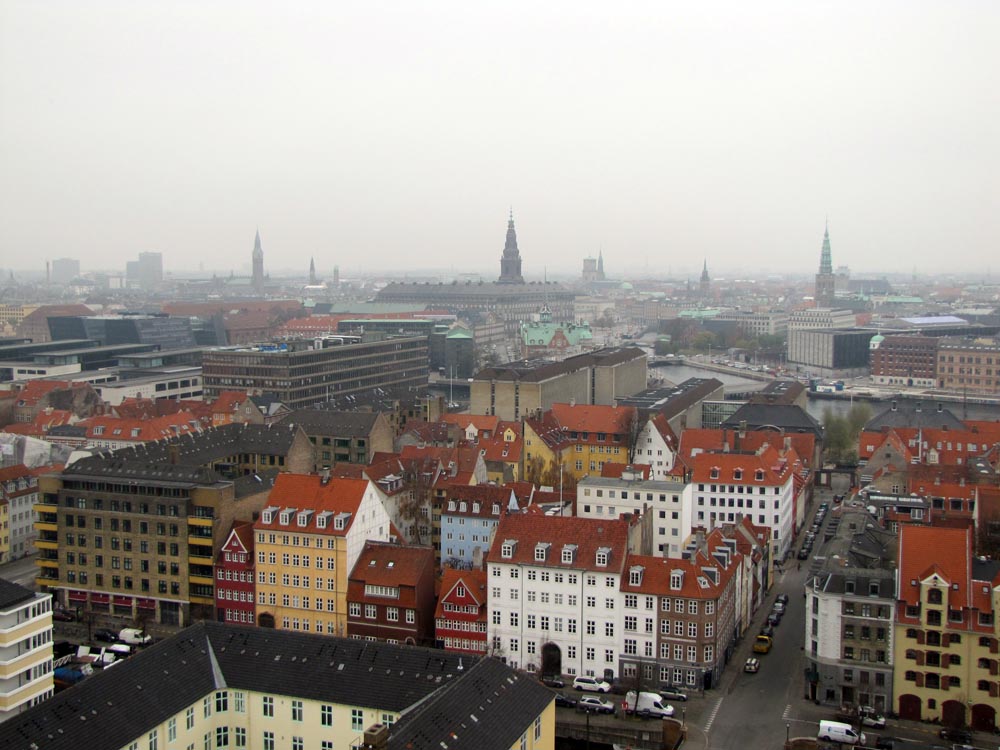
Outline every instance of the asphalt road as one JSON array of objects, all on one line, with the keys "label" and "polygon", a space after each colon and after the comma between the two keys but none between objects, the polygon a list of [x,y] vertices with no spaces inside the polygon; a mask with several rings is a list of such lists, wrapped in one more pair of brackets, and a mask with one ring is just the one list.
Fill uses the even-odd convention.
[{"label": "asphalt road", "polygon": [[17,560],[0,565],[0,577],[25,587],[32,590],[36,590],[35,579],[38,569],[35,563],[35,558],[33,554],[32,556],[24,557]]}]

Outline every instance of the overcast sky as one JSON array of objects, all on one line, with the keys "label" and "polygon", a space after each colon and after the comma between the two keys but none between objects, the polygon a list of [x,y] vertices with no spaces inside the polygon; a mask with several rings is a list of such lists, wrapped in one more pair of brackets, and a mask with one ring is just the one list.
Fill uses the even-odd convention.
[{"label": "overcast sky", "polygon": [[853,271],[977,270],[998,256],[1000,229],[1000,2],[893,2],[509,2],[134,2],[0,0],[0,266],[42,269],[45,257],[78,256],[85,270],[118,268],[142,249],[163,251],[166,269],[245,269],[259,225],[268,269],[306,269],[312,254],[321,273],[339,263],[342,273],[429,268],[498,275],[508,208],[513,206],[526,277],[579,272],[583,258],[603,250],[608,274],[627,277],[698,270],[706,257],[714,277],[758,269],[812,273],[818,264],[824,221],[829,216],[834,265],[849,264]]}]

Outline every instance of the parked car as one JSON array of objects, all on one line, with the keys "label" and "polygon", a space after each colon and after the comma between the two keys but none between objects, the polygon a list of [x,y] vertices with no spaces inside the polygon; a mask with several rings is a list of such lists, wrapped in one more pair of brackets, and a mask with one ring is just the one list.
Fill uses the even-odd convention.
[{"label": "parked car", "polygon": [[758,635],[753,645],[753,651],[756,653],[761,653],[766,654],[771,650],[772,644],[772,638],[768,636]]},{"label": "parked car", "polygon": [[774,626],[767,622],[760,630],[760,635],[762,635],[773,638],[774,634]]},{"label": "parked car", "polygon": [[809,547],[805,546],[798,551],[797,558],[800,560],[804,560],[808,559],[810,555],[810,551],[811,551]]},{"label": "parked car", "polygon": [[879,750],[894,750],[894,745],[895,739],[890,736],[878,736],[875,740],[875,747]]},{"label": "parked car", "polygon": [[754,673],[758,672],[760,663],[758,658],[751,657],[746,660],[744,667],[744,672],[750,673]]},{"label": "parked car", "polygon": [[664,686],[660,687],[659,693],[664,700],[672,701],[685,702],[688,700],[688,695],[683,689],[676,687]]},{"label": "parked car", "polygon": [[69,622],[75,621],[75,615],[72,611],[60,608],[54,608],[52,611],[52,618],[54,621]]},{"label": "parked car", "polygon": [[108,629],[98,628],[93,631],[93,636],[94,640],[110,643],[115,643],[119,640],[116,633]]},{"label": "parked car", "polygon": [[773,605],[772,610],[777,613],[783,615],[785,608],[785,604],[780,601],[775,601]]},{"label": "parked car", "polygon": [[957,744],[967,745],[971,745],[973,741],[972,733],[967,730],[958,728],[951,728],[945,727],[938,732],[941,738]]},{"label": "parked car", "polygon": [[596,696],[583,696],[578,701],[576,707],[578,711],[612,714],[614,713],[614,704],[607,699]]},{"label": "parked car", "polygon": [[548,687],[557,688],[565,688],[565,681],[559,675],[543,675],[541,678],[541,682]]},{"label": "parked car", "polygon": [[557,707],[575,708],[577,704],[576,698],[561,693],[556,693],[555,702]]},{"label": "parked car", "polygon": [[607,682],[594,677],[582,676],[578,676],[574,679],[573,688],[579,691],[586,691],[604,693],[608,693],[612,686]]},{"label": "parked car", "polygon": [[789,596],[786,592],[778,595],[776,601],[781,603],[787,606],[789,600]]}]

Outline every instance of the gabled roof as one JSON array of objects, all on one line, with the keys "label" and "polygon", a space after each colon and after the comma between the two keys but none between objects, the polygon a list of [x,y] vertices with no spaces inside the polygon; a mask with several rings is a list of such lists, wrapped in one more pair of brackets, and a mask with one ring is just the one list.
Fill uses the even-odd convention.
[{"label": "gabled roof", "polygon": [[[487,557],[488,562],[536,565],[550,567],[612,573],[621,573],[628,547],[628,525],[626,521],[553,516],[530,513],[509,513],[502,516],[493,537],[493,542]],[[535,561],[535,548],[538,543],[550,545],[544,562]],[[608,563],[603,568],[596,565],[597,550],[607,551]],[[568,544],[573,550],[573,562],[562,563],[562,551]],[[510,541],[516,541],[511,558],[504,558],[502,548]]]},{"label": "gabled roof", "polygon": [[439,421],[454,424],[464,431],[472,424],[478,433],[482,433],[487,430],[492,434],[496,433],[500,420],[498,417],[491,415],[476,415],[464,413],[449,413],[441,416]]},{"label": "gabled roof", "polygon": [[229,414],[238,410],[249,398],[246,392],[242,391],[221,391],[214,400],[208,402],[213,413],[218,414],[224,413]]},{"label": "gabled roof", "polygon": [[201,431],[200,423],[192,413],[184,411],[147,419],[136,419],[108,416],[92,417],[77,423],[86,429],[86,437],[90,440],[110,440],[142,443],[176,437]]},{"label": "gabled roof", "polygon": [[379,412],[349,412],[320,409],[299,409],[291,412],[282,419],[282,423],[296,423],[309,435],[333,435],[346,438],[369,436],[379,416]]},{"label": "gabled roof", "polygon": [[650,479],[651,473],[651,466],[644,464],[631,464],[607,462],[602,465],[600,477],[605,478],[622,478],[623,472],[627,471],[637,472],[644,481]]},{"label": "gabled roof", "polygon": [[439,750],[446,739],[451,750],[464,747],[497,750],[509,748],[554,698],[550,690],[496,660],[433,649],[253,627],[242,627],[207,621],[196,624],[109,669],[0,724],[0,750],[23,750],[33,746],[50,750],[78,750],[82,748],[121,748],[219,689],[239,690],[399,713],[404,716],[391,728],[390,749]]},{"label": "gabled roof", "polygon": [[919,583],[936,572],[948,583],[948,604],[950,608],[961,609],[971,605],[970,590],[973,535],[971,529],[909,524],[901,524],[899,540],[899,596],[906,604],[915,605],[919,602]]},{"label": "gabled roof", "polygon": [[249,560],[252,564],[253,558],[255,536],[253,532],[253,523],[246,521],[234,521],[229,534],[216,556],[216,563],[221,564],[224,559],[224,552],[228,550],[234,542],[249,555]]},{"label": "gabled roof", "polygon": [[[295,530],[300,533],[319,534],[331,536],[346,536],[358,514],[361,502],[370,483],[366,480],[336,477],[325,481],[319,476],[282,473],[277,478],[268,500],[268,508],[276,509],[270,522],[265,522],[264,512],[254,524],[255,530]],[[348,514],[342,528],[337,528],[333,519],[342,514]],[[311,510],[304,526],[299,524],[298,513]],[[281,523],[282,510],[294,510],[286,524]],[[317,519],[326,513],[325,527],[319,527]]]},{"label": "gabled roof", "polygon": [[596,433],[615,434],[625,436],[635,415],[635,407],[618,407],[603,405],[557,404],[552,405],[551,412],[562,429],[566,431],[589,434],[596,440]]},{"label": "gabled roof", "polygon": [[764,404],[748,403],[741,407],[730,417],[723,422],[722,426],[729,429],[738,429],[741,423],[745,422],[749,431],[769,427],[789,433],[797,432],[811,433],[819,439],[823,434],[823,428],[820,423],[799,406],[788,404]]},{"label": "gabled roof", "polygon": [[[479,606],[481,619],[486,617],[487,591],[487,576],[486,571],[479,569],[462,570],[446,567],[443,572],[435,615],[436,618],[446,617],[444,606],[445,602],[453,603],[475,604]],[[464,587],[466,594],[461,598],[457,597],[456,589],[460,583]]]},{"label": "gabled roof", "polygon": [[801,470],[801,462],[792,448],[781,454],[772,446],[765,446],[756,452],[750,453],[699,453],[689,460],[692,481],[700,483],[719,482],[758,486],[781,486]]},{"label": "gabled roof", "polygon": [[405,546],[397,544],[366,541],[349,577],[351,582],[358,582],[368,585],[392,587],[417,587],[428,568],[433,569],[435,560],[433,547],[423,546]]},{"label": "gabled roof", "polygon": [[[719,529],[715,529],[705,538],[705,547],[699,547],[689,558],[681,558],[639,555],[628,555],[620,584],[621,592],[708,599],[714,599],[722,594],[738,567],[740,553],[732,554],[732,550],[725,542],[725,537]],[[641,568],[641,582],[634,586],[630,581],[630,572],[636,568]],[[680,572],[680,588],[671,588],[671,575]],[[727,553],[718,558],[713,553],[721,547]]]}]

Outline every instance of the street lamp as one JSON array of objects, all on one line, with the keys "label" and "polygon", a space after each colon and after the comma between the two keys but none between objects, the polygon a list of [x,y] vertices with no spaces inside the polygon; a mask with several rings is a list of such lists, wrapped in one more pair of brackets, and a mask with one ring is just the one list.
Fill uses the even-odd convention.
[{"label": "street lamp", "polygon": [[790,723],[786,723],[786,746],[790,741]]}]

